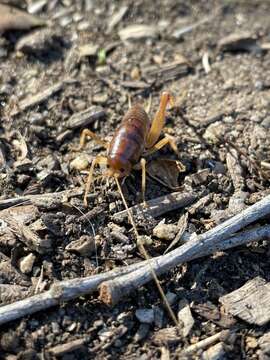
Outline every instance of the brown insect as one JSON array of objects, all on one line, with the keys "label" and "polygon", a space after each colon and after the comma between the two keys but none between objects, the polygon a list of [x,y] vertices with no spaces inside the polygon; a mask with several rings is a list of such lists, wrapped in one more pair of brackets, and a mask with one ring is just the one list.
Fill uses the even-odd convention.
[{"label": "brown insect", "polygon": [[87,205],[87,198],[93,178],[94,169],[97,164],[107,165],[107,170],[104,175],[107,177],[122,178],[130,175],[132,169],[142,169],[142,193],[144,201],[146,181],[146,162],[145,157],[159,150],[167,144],[169,144],[176,154],[179,154],[173,136],[166,135],[159,142],[158,140],[165,123],[165,113],[168,102],[173,104],[173,97],[167,92],[162,92],[159,108],[153,120],[152,125],[147,113],[140,104],[136,104],[130,107],[123,119],[120,125],[116,131],[110,143],[103,140],[94,133],[88,129],[83,129],[80,139],[80,148],[84,147],[86,137],[89,137],[107,149],[107,156],[97,156],[92,163],[89,171],[84,198],[84,204]]}]

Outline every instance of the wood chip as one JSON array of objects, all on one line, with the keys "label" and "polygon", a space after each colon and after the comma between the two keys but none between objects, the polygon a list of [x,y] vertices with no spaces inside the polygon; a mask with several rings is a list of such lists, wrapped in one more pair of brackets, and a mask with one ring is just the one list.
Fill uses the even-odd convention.
[{"label": "wood chip", "polygon": [[44,89],[36,94],[28,96],[28,97],[20,101],[19,102],[18,107],[13,109],[9,115],[14,116],[28,109],[29,108],[39,104],[43,102],[62,89],[65,83],[64,81],[61,81],[57,83]]},{"label": "wood chip", "polygon": [[33,27],[41,26],[45,25],[45,21],[42,19],[35,16],[31,15],[24,11],[18,9],[14,7],[8,5],[0,4],[0,15],[1,13],[0,22],[0,32],[3,32],[9,30],[24,30],[29,29]]},{"label": "wood chip", "polygon": [[249,323],[261,326],[267,324],[270,319],[270,283],[260,277],[256,277],[248,282],[240,288],[226,295],[221,297],[219,300],[224,306],[227,311],[233,315],[236,316]]},{"label": "wood chip", "polygon": [[150,38],[157,38],[159,33],[158,32],[158,28],[154,25],[134,24],[120,30],[118,33],[119,36],[122,41],[133,41],[145,39]]},{"label": "wood chip", "polygon": [[97,55],[99,47],[99,45],[90,43],[79,46],[78,49],[79,57],[95,57]]},{"label": "wood chip", "polygon": [[233,33],[221,39],[218,43],[218,47],[219,51],[259,51],[260,47],[257,43],[255,38],[251,33],[247,32],[236,32],[238,33]]},{"label": "wood chip", "polygon": [[[136,205],[130,208],[134,216],[139,215],[145,216],[149,215],[153,217],[157,217],[167,212],[175,210],[188,205],[197,199],[197,195],[193,193],[176,192],[160,197],[147,201],[147,208],[142,205]],[[113,215],[113,220],[118,221],[122,221],[128,217],[126,209],[122,211],[117,213]]]},{"label": "wood chip", "polygon": [[180,59],[180,60],[169,63],[164,64],[160,66],[153,66],[146,68],[142,70],[143,74],[144,77],[149,78],[159,79],[164,82],[170,81],[178,78],[185,75],[190,71],[191,65],[189,61],[187,60]]},{"label": "wood chip", "polygon": [[217,360],[224,359],[224,357],[226,353],[224,348],[224,344],[221,342],[220,342],[216,344],[210,347],[210,348],[203,352],[201,359],[204,360]]},{"label": "wood chip", "polygon": [[105,117],[106,114],[104,109],[102,107],[98,106],[92,106],[88,108],[87,109],[77,113],[73,114],[66,123],[66,127],[70,129],[75,129],[81,127],[85,127],[97,120]]},{"label": "wood chip", "polygon": [[73,351],[78,350],[83,348],[86,341],[86,339],[84,338],[82,339],[78,339],[68,342],[64,344],[61,344],[51,348],[49,351],[49,353],[55,356],[61,356],[65,354]]},{"label": "wood chip", "polygon": [[180,338],[177,330],[175,327],[171,327],[169,328],[165,328],[155,332],[152,339],[154,343],[158,346],[165,345],[174,344],[180,341]]},{"label": "wood chip", "polygon": [[152,85],[145,83],[147,82],[141,81],[121,81],[120,83],[124,88],[135,89],[146,89],[150,87]]},{"label": "wood chip", "polygon": [[42,254],[49,252],[51,249],[51,239],[47,238],[42,239],[33,231],[29,227],[25,225],[17,219],[12,217],[13,216],[7,216],[6,215],[5,220],[10,228],[16,235],[20,240],[28,246],[28,248]]},{"label": "wood chip", "polygon": [[107,26],[107,33],[110,33],[115,27],[121,21],[125,15],[128,9],[128,6],[124,5],[123,5],[115,12],[109,20]]},{"label": "wood chip", "polygon": [[29,288],[18,285],[4,284],[0,284],[0,303],[4,304],[15,301],[17,299],[26,297],[29,293]]},{"label": "wood chip", "polygon": [[230,149],[230,150],[226,155],[226,161],[227,167],[233,183],[235,190],[243,189],[245,183],[243,175],[243,170],[239,160],[239,155],[235,149]]}]

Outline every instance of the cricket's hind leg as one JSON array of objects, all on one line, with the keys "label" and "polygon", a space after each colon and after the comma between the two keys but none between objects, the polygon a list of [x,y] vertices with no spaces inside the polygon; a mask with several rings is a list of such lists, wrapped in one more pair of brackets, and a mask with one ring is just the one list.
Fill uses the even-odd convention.
[{"label": "cricket's hind leg", "polygon": [[165,115],[166,108],[168,104],[169,103],[173,104],[174,102],[172,96],[167,92],[163,92],[161,96],[161,98],[159,108],[154,118],[149,132],[146,139],[146,149],[151,149],[157,142],[160,136],[162,130],[165,124],[165,119],[166,113]]}]

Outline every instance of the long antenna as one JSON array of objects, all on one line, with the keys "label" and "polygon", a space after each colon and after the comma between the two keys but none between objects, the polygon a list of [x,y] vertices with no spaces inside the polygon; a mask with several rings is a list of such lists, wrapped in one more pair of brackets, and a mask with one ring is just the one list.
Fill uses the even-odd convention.
[{"label": "long antenna", "polygon": [[141,237],[138,232],[136,225],[131,212],[128,206],[124,196],[119,182],[117,177],[115,176],[114,178],[118,188],[120,194],[128,215],[130,222],[132,225],[137,241],[137,242],[142,250],[144,256],[147,261],[148,264],[152,275],[162,299],[168,312],[176,326],[179,327],[179,324],[175,315],[170,305],[160,284],[159,280],[153,267],[151,263],[150,258],[141,239]]}]

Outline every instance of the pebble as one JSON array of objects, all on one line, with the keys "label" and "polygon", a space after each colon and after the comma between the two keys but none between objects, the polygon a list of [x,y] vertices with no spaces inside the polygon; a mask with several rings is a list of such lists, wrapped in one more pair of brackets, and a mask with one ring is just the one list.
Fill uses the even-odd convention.
[{"label": "pebble", "polygon": [[153,230],[153,235],[158,238],[161,239],[165,240],[170,241],[174,239],[178,229],[177,225],[169,224],[165,224],[163,219]]},{"label": "pebble", "polygon": [[137,331],[134,336],[134,342],[138,342],[144,339],[148,335],[150,328],[149,324],[143,323],[141,323]]},{"label": "pebble", "polygon": [[95,94],[92,99],[93,103],[103,105],[107,103],[108,99],[108,95],[104,92],[105,93]]},{"label": "pebble", "polygon": [[60,330],[60,327],[58,323],[54,321],[51,323],[52,329],[53,334],[59,334]]},{"label": "pebble", "polygon": [[84,170],[88,167],[90,163],[89,158],[90,157],[85,154],[81,154],[78,156],[70,162],[70,169],[74,169],[80,171]]},{"label": "pebble", "polygon": [[35,262],[36,256],[32,253],[29,254],[21,259],[20,258],[19,265],[20,271],[25,274],[29,274],[32,270],[34,262]]},{"label": "pebble", "polygon": [[194,324],[194,320],[191,313],[189,305],[186,299],[182,299],[179,304],[178,319],[183,325],[182,329],[182,333],[184,337],[188,336]]},{"label": "pebble", "polygon": [[141,309],[137,309],[135,313],[135,315],[140,322],[143,323],[152,324],[154,321],[154,311],[153,309],[149,309],[143,308]]},{"label": "pebble", "polygon": [[269,129],[270,127],[270,117],[268,117],[264,119],[261,124],[264,128]]},{"label": "pebble", "polygon": [[177,295],[174,293],[169,291],[166,293],[166,297],[169,304],[172,305],[176,302],[177,298]]},{"label": "pebble", "polygon": [[82,235],[78,240],[75,240],[68,244],[65,249],[68,251],[73,251],[78,253],[83,256],[87,256],[91,255],[99,245],[99,243],[97,240],[98,238],[86,235]]}]

